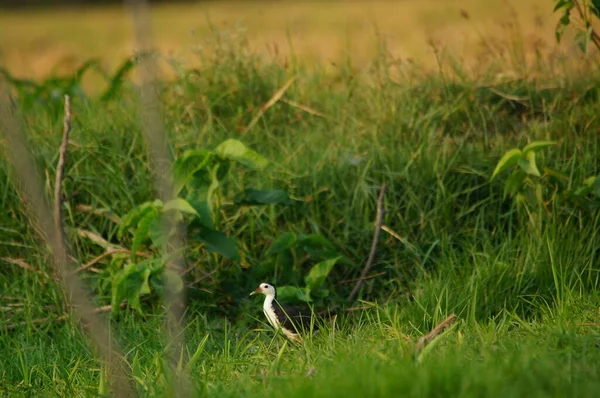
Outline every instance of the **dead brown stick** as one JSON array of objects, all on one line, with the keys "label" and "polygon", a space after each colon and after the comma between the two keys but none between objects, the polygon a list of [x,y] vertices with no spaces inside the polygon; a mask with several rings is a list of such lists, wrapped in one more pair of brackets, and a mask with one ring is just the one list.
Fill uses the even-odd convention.
[{"label": "dead brown stick", "polygon": [[[78,273],[89,269],[102,260],[107,257],[117,254],[130,254],[134,253],[130,250],[118,247],[114,248],[110,248],[104,253],[98,256],[87,263],[81,266],[74,271],[74,273]],[[166,264],[168,268],[173,269],[178,271],[182,271],[184,269],[182,267],[176,264],[171,262],[167,262]],[[148,253],[142,252],[136,252],[136,256],[147,258],[153,257],[153,255]]]},{"label": "dead brown stick", "polygon": [[[29,325],[27,324],[38,325],[43,324],[52,321],[59,322],[63,322],[69,318],[69,314],[64,314],[56,318],[48,317],[37,319],[30,321],[22,321],[17,323],[9,324],[3,327],[4,330],[12,330],[16,329],[20,326]],[[100,307],[94,309],[93,312],[95,314],[110,312],[112,308],[112,305],[108,305]],[[127,305],[125,301],[120,304],[120,308],[125,308]]]},{"label": "dead brown stick", "polygon": [[4,261],[18,266],[24,269],[41,275],[47,278],[49,278],[49,276],[43,272],[39,270],[27,263],[24,259],[14,258],[2,257],[0,259]]},{"label": "dead brown stick", "polygon": [[92,206],[83,204],[77,204],[76,209],[80,211],[90,213],[99,216],[107,218],[107,219],[116,224],[120,224],[120,218],[116,215],[111,213],[109,210],[95,209]]},{"label": "dead brown stick", "polygon": [[111,256],[115,254],[124,253],[130,253],[132,252],[126,249],[112,249],[114,250],[109,250],[106,252],[98,256],[89,262],[82,266],[81,266],[74,271],[75,273],[79,273],[84,271],[92,267],[96,264],[101,261],[105,258]]},{"label": "dead brown stick", "polygon": [[347,300],[349,301],[353,300],[355,296],[358,292],[361,286],[364,279],[367,275],[371,268],[375,257],[376,252],[384,214],[383,203],[385,192],[387,188],[387,184],[382,184],[381,186],[377,204],[376,224],[372,243],[370,253],[364,268],[358,280],[353,289],[349,295]]},{"label": "dead brown stick", "polygon": [[63,131],[62,142],[59,151],[59,157],[56,174],[54,192],[54,213],[55,229],[59,239],[64,247],[65,244],[65,234],[62,219],[62,210],[63,200],[61,191],[64,174],[69,136],[71,129],[71,105],[69,95],[65,95],[63,127]]},{"label": "dead brown stick", "polygon": [[415,346],[416,353],[420,351],[429,343],[450,326],[456,321],[456,315],[454,314],[449,315],[444,321],[440,322],[437,326],[428,333],[420,338]]},{"label": "dead brown stick", "polygon": [[294,76],[288,80],[280,89],[275,92],[269,100],[262,106],[248,125],[243,131],[243,135],[255,126],[254,125],[260,120],[260,118],[264,115],[266,111],[278,102],[296,79],[298,77]]},{"label": "dead brown stick", "polygon": [[120,351],[120,346],[108,331],[108,325],[93,312],[93,306],[81,281],[70,273],[68,265],[70,259],[67,252],[65,243],[58,234],[55,227],[57,222],[53,219],[54,213],[48,203],[41,179],[35,168],[35,162],[28,148],[19,120],[14,113],[8,89],[0,78],[0,131],[6,139],[6,145],[11,151],[7,151],[12,170],[28,205],[27,210],[31,211],[36,228],[49,245],[51,258],[50,264],[55,267],[60,277],[60,281],[68,299],[77,305],[73,307],[75,315],[85,324],[89,325],[87,333],[95,346],[96,352],[103,360],[106,365],[109,376],[113,382],[113,395],[120,397],[131,397],[134,391],[128,376],[128,370]]}]

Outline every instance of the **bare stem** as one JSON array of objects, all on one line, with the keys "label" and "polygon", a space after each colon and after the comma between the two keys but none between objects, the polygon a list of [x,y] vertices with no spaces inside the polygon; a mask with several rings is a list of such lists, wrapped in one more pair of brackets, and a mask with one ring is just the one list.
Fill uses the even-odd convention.
[{"label": "bare stem", "polygon": [[57,235],[58,243],[64,248],[66,247],[65,242],[65,237],[64,228],[62,220],[62,208],[63,202],[61,189],[64,176],[64,171],[65,167],[69,136],[71,129],[71,107],[69,95],[65,95],[63,127],[63,133],[62,142],[59,151],[59,157],[55,181],[54,194],[54,212],[55,230]]},{"label": "bare stem", "polygon": [[415,346],[415,349],[417,352],[421,350],[429,343],[450,326],[456,321],[456,314],[452,314],[445,319],[445,320],[441,322],[433,329],[429,333],[424,336],[420,338]]},{"label": "bare stem", "polygon": [[382,184],[381,186],[377,204],[376,226],[375,229],[373,239],[370,251],[367,261],[361,275],[347,299],[349,301],[353,300],[355,296],[358,292],[361,286],[372,266],[375,256],[376,252],[384,214],[383,203],[385,192],[387,188],[387,184]]}]

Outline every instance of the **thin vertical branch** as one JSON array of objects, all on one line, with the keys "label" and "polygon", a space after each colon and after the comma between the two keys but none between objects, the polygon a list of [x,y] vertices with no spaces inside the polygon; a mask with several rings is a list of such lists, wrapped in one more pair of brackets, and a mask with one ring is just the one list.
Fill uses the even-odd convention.
[{"label": "thin vertical branch", "polygon": [[[137,49],[141,54],[139,67],[141,82],[142,122],[144,133],[153,167],[156,188],[158,196],[164,203],[174,198],[173,184],[170,173],[170,160],[167,140],[161,115],[161,107],[157,82],[157,69],[153,58],[154,54],[151,44],[152,40],[148,5],[145,0],[127,0],[128,4],[131,8]],[[169,361],[172,368],[176,368],[180,351],[184,346],[183,326],[184,294],[167,289],[166,299],[167,313],[165,321],[167,327],[169,342]],[[186,397],[189,393],[189,383],[184,368],[180,372],[174,371],[173,390],[176,397]],[[180,264],[183,260],[180,254],[183,247],[182,236],[178,233],[169,238],[168,250],[173,262]],[[166,215],[163,219],[164,233],[172,232],[175,221],[173,217]]]},{"label": "thin vertical branch", "polygon": [[[103,360],[106,365],[109,377],[113,383],[113,394],[118,397],[131,397],[134,391],[129,381],[126,365],[122,359],[119,343],[112,339],[108,331],[108,325],[96,314],[84,287],[75,274],[71,273],[68,266],[69,258],[67,254],[64,236],[59,236],[59,229],[62,230],[62,220],[56,219],[46,198],[41,179],[35,168],[35,162],[28,148],[19,122],[11,107],[10,97],[3,81],[0,81],[0,131],[5,135],[8,148],[7,152],[15,175],[24,194],[28,198],[29,208],[40,228],[42,237],[47,240],[51,250],[51,263],[59,274],[62,286],[72,304],[72,308],[77,318],[83,323],[88,334],[96,348],[96,352]],[[64,170],[65,154],[59,156],[60,167]],[[62,178],[56,180],[59,186]],[[63,142],[68,134],[63,134]],[[67,152],[65,143],[63,152]],[[70,116],[65,118],[70,120]],[[58,193],[60,197],[60,187]]]},{"label": "thin vertical branch", "polygon": [[69,95],[65,95],[63,127],[63,133],[62,142],[59,151],[59,157],[56,174],[54,192],[54,203],[55,231],[59,242],[63,248],[66,247],[65,242],[65,237],[64,228],[62,220],[62,209],[63,199],[61,191],[62,187],[62,183],[64,176],[64,170],[66,162],[66,158],[69,136],[71,129],[71,107]]},{"label": "thin vertical branch", "polygon": [[369,255],[365,266],[362,272],[360,277],[356,283],[347,300],[349,301],[353,300],[355,296],[358,292],[363,282],[371,268],[374,260],[377,248],[380,233],[383,221],[383,217],[384,213],[383,204],[384,197],[387,186],[386,184],[382,184],[380,190],[378,198],[377,205],[376,224],[372,243]]}]

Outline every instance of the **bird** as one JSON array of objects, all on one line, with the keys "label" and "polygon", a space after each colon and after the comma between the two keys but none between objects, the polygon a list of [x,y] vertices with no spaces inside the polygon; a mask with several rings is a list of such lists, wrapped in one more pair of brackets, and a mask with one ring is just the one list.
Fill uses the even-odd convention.
[{"label": "bird", "polygon": [[[250,293],[250,296],[257,294],[263,294],[265,298],[263,305],[263,311],[270,325],[276,330],[280,329],[289,340],[299,343],[302,343],[301,331],[310,330],[311,326],[318,328],[321,324],[313,318],[312,310],[293,306],[281,306],[276,299],[277,294],[276,287],[270,283],[263,282],[255,290]],[[330,319],[336,319],[334,314]]]}]

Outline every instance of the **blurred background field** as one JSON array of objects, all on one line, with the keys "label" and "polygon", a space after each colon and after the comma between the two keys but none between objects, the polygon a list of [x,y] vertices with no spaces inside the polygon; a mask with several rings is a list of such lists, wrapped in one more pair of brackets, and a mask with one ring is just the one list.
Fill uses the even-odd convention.
[{"label": "blurred background field", "polygon": [[[578,56],[568,39],[562,47],[556,44],[554,31],[558,17],[547,0],[510,1],[506,0],[438,0],[360,1],[217,1],[165,4],[152,6],[153,27],[155,43],[163,54],[193,63],[199,60],[193,55],[206,50],[205,39],[215,34],[244,36],[253,49],[270,57],[287,58],[292,53],[299,62],[330,64],[350,56],[356,65],[366,64],[380,51],[381,43],[386,42],[386,51],[394,58],[409,62],[415,61],[425,68],[437,67],[435,47],[460,60],[464,67],[476,72],[493,63],[501,63],[506,67],[506,59],[516,47],[532,59],[540,55],[572,53]],[[0,46],[2,63],[17,77],[41,78],[53,73],[69,73],[89,58],[99,58],[110,71],[134,51],[130,14],[119,3],[105,6],[5,9],[0,14]]]}]

